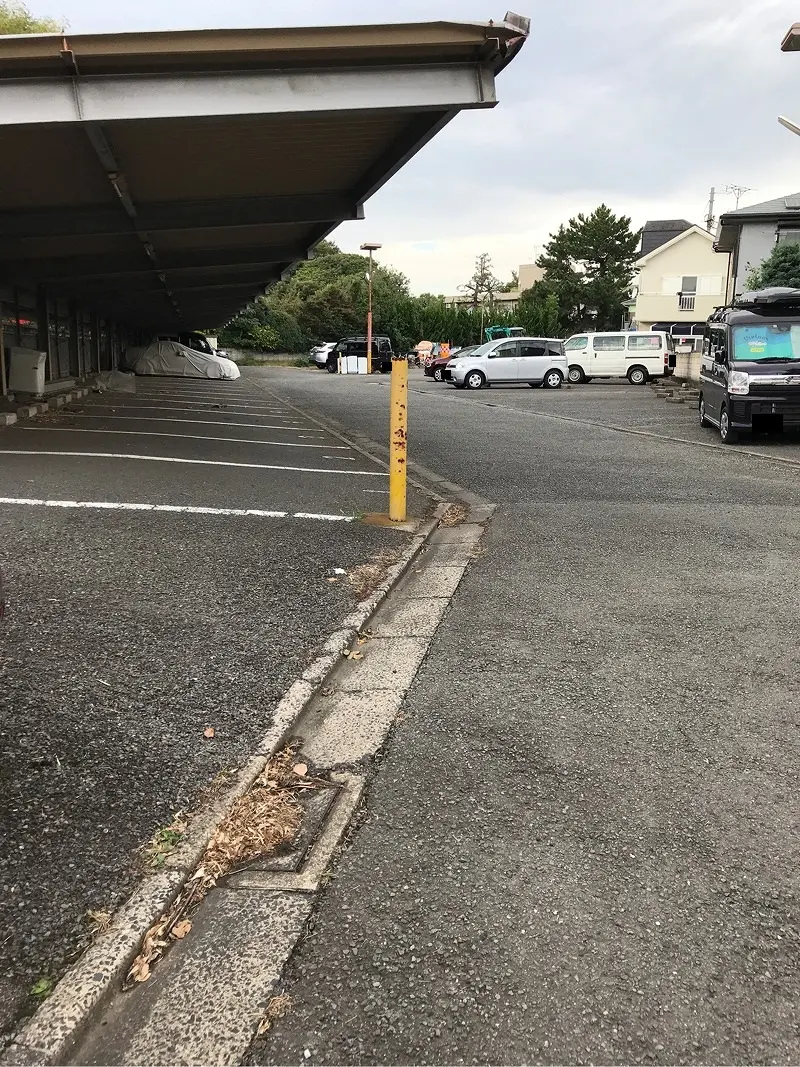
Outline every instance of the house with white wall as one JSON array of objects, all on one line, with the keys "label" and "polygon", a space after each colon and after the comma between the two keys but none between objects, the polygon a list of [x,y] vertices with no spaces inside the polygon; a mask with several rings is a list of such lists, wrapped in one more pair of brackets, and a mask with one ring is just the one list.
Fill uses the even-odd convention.
[{"label": "house with white wall", "polygon": [[727,254],[730,262],[726,290],[728,301],[747,289],[746,278],[749,270],[760,265],[772,252],[778,243],[800,243],[800,194],[794,194],[753,205],[723,214],[720,219],[715,244],[718,253]]},{"label": "house with white wall", "polygon": [[727,265],[714,249],[714,236],[702,228],[682,220],[648,222],[643,230],[643,254],[636,263],[635,299],[632,303],[631,313],[634,326],[641,330],[663,330],[672,334],[677,343],[699,349],[706,321],[715,308],[724,303]]}]

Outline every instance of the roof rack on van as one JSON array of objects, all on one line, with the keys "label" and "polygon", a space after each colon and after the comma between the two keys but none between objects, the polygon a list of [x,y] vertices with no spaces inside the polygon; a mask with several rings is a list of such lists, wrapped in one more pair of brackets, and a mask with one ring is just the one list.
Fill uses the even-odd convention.
[{"label": "roof rack on van", "polygon": [[787,306],[800,306],[800,289],[788,287],[772,287],[760,290],[745,292],[734,298],[733,306],[739,308],[770,306],[780,305]]}]

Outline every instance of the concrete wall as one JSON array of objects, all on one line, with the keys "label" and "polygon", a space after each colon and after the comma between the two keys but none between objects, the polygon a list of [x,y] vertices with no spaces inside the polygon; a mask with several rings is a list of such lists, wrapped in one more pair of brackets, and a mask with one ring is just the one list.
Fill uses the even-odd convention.
[{"label": "concrete wall", "polygon": [[696,351],[689,353],[676,353],[675,377],[693,381],[699,381],[701,362],[701,351]]},{"label": "concrete wall", "polygon": [[[691,232],[674,244],[659,251],[641,265],[638,281],[639,290],[634,315],[635,320],[643,330],[658,322],[704,322],[715,308],[724,303],[727,264],[724,257],[713,250],[713,238],[705,233]],[[681,312],[678,294],[684,276],[697,276],[698,284],[694,310]]]}]

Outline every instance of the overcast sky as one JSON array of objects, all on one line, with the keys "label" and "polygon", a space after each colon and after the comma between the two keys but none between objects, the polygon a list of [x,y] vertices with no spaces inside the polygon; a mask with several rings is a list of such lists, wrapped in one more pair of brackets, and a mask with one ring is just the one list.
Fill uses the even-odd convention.
[{"label": "overcast sky", "polygon": [[[777,124],[778,113],[800,120],[800,54],[781,54],[779,42],[800,13],[799,0],[517,0],[522,13],[532,18],[531,38],[497,82],[499,105],[493,110],[462,113],[366,204],[366,221],[342,226],[335,237],[349,251],[366,239],[382,242],[381,258],[408,273],[415,291],[452,291],[470,275],[475,255],[489,252],[498,275],[504,278],[520,263],[532,261],[550,232],[577,211],[590,211],[603,201],[641,226],[646,219],[683,217],[701,224],[712,184],[719,188],[718,211],[733,208],[733,199],[721,192],[726,184],[750,187],[741,206],[800,190],[800,140]],[[73,32],[88,32],[230,26],[296,25],[444,19],[478,21],[504,17],[504,0],[428,0],[202,0],[122,0],[116,4],[87,0],[28,0],[35,13],[65,18]]]}]

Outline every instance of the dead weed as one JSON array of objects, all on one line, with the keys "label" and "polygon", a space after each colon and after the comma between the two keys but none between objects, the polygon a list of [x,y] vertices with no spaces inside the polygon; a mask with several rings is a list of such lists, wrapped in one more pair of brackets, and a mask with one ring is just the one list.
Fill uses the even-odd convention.
[{"label": "dead weed", "polygon": [[362,600],[371,595],[382,583],[390,567],[397,562],[398,554],[390,552],[381,552],[365,563],[357,566],[348,574],[348,578],[358,598]]},{"label": "dead weed", "polygon": [[317,788],[324,783],[307,776],[307,765],[296,762],[297,743],[272,757],[249,791],[237,801],[215,831],[199,865],[171,906],[145,934],[140,952],[130,967],[124,986],[148,980],[154,966],[173,941],[183,939],[191,929],[191,917],[216,881],[236,867],[271,853],[278,847],[294,840],[300,828],[303,810],[296,795],[300,790]]},{"label": "dead weed", "polygon": [[276,1022],[287,1014],[291,1007],[293,1002],[291,997],[287,994],[283,993],[272,998],[266,1008],[256,1032],[256,1036],[261,1036],[269,1031]]},{"label": "dead weed", "polygon": [[468,509],[463,503],[455,503],[449,505],[439,522],[439,526],[448,528],[457,526],[465,522],[468,515]]}]

